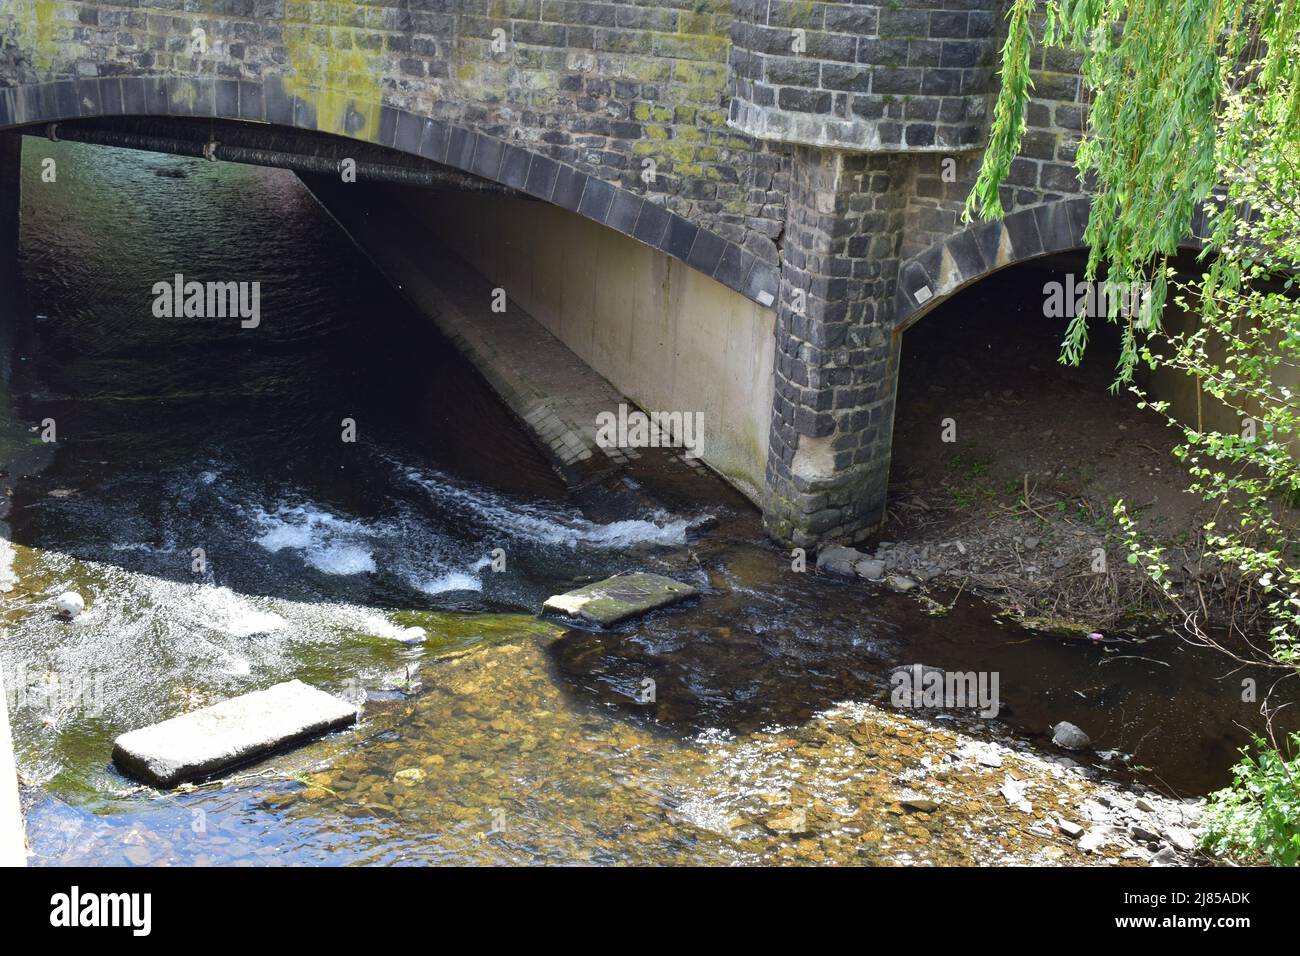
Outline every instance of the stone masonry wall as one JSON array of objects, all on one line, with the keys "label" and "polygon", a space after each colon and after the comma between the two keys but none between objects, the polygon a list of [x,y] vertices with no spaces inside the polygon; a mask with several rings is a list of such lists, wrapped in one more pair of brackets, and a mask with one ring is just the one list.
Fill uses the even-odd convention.
[{"label": "stone masonry wall", "polygon": [[[1020,155],[1015,159],[1000,194],[1005,213],[1084,196],[1089,191],[1080,183],[1074,164],[1086,121],[1086,106],[1081,102],[1080,55],[1039,46],[1033,53],[1034,87],[1026,113],[1026,130]],[[908,219],[902,253],[905,258],[914,256],[966,227],[961,220],[962,209],[979,172],[982,153],[917,155],[914,178],[908,188]],[[948,172],[944,162],[951,160]],[[1036,26],[1041,36],[1041,21]]]},{"label": "stone masonry wall", "polygon": [[768,474],[770,503],[766,519],[774,536],[804,546],[824,540],[850,540],[880,522],[884,509],[896,379],[897,345],[889,319],[905,217],[905,196],[899,186],[911,177],[909,156],[856,156],[801,147],[794,156],[790,197],[791,214],[783,261],[777,327],[777,353]]},{"label": "stone masonry wall", "polygon": [[[27,83],[61,77],[161,74],[205,75],[234,80],[284,76],[286,91],[313,106],[319,130],[377,139],[379,102],[456,123],[528,148],[651,198],[775,264],[785,217],[782,156],[727,127],[730,0],[660,0],[644,5],[587,0],[150,0],[146,2],[58,2],[54,0],[7,0],[0,14],[0,76],[3,83]],[[192,51],[193,30],[203,29],[206,52]]]},{"label": "stone masonry wall", "polygon": [[819,0],[733,0],[735,17],[732,29],[736,94],[731,104],[732,123],[757,137],[861,151],[952,151],[979,147],[999,26],[993,0],[898,0],[889,3],[823,2]]}]

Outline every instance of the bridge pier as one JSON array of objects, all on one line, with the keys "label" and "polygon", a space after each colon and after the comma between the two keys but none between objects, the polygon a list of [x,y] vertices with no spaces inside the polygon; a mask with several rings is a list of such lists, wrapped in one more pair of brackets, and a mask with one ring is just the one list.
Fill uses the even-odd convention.
[{"label": "bridge pier", "polygon": [[905,190],[912,159],[898,155],[859,155],[801,146],[793,155],[777,323],[777,350],[767,480],[769,498],[765,512],[769,532],[778,539],[801,546],[852,540],[873,531],[884,517],[898,367],[899,337],[893,334],[892,309],[907,200]]},{"label": "bridge pier", "polygon": [[17,266],[21,197],[21,164],[22,136],[15,133],[0,133],[0,309],[11,303],[17,292]]}]

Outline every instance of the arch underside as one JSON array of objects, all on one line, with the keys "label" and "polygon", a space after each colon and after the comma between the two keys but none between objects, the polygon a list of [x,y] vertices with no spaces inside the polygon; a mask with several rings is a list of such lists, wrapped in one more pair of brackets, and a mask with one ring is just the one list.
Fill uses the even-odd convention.
[{"label": "arch underside", "polygon": [[[341,130],[319,129],[315,104],[288,92],[278,75],[256,80],[149,75],[82,78],[0,88],[0,131],[62,121],[136,116],[205,118],[267,124],[294,129],[332,133],[412,155],[506,186],[574,212],[657,249],[765,307],[774,306],[779,284],[779,265],[762,260],[739,245],[641,195],[588,174],[571,165],[473,129],[384,104],[350,105]],[[358,135],[364,130],[374,130],[374,135]]]}]

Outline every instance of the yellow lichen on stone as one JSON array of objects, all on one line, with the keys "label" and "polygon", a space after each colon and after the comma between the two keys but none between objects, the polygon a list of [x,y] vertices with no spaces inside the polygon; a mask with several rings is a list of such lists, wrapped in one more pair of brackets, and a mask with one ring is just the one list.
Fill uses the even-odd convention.
[{"label": "yellow lichen on stone", "polygon": [[58,55],[58,28],[61,11],[65,4],[56,0],[14,0],[13,14],[16,37],[20,49],[27,54],[34,69],[41,74],[50,74]]},{"label": "yellow lichen on stone", "polygon": [[366,28],[366,4],[348,0],[327,0],[311,3],[292,1],[286,4],[283,33],[290,68],[283,79],[286,92],[311,104],[315,108],[317,129],[325,132],[372,140],[378,137],[379,111],[382,95],[382,34]]}]

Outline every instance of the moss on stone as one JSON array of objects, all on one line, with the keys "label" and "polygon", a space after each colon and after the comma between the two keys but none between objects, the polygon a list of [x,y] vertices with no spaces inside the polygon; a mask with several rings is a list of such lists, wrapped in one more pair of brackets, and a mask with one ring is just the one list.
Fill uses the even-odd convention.
[{"label": "moss on stone", "polygon": [[[321,0],[321,2],[286,4],[283,36],[290,69],[284,76],[285,91],[315,107],[317,129],[325,132],[369,140],[377,140],[383,76],[382,42],[376,47],[347,24],[366,22],[365,5],[354,0]],[[327,30],[312,24],[326,24]]]}]

